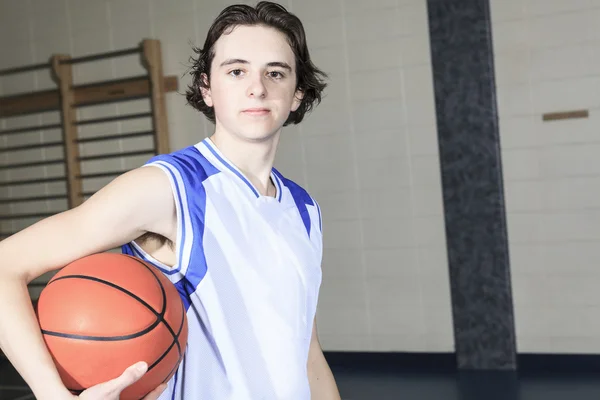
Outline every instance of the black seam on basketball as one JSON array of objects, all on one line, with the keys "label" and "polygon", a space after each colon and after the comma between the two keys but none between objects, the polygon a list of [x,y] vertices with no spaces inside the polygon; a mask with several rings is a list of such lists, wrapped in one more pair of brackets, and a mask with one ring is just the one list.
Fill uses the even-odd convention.
[{"label": "black seam on basketball", "polygon": [[153,307],[138,296],[124,288],[113,283],[100,278],[84,275],[67,275],[54,279],[51,283],[61,280],[77,278],[81,279],[90,280],[107,285],[120,291],[123,292],[141,303],[152,312],[155,316],[159,317],[163,317],[166,312],[165,297],[167,296],[163,292],[163,306],[160,312],[156,311]]},{"label": "black seam on basketball", "polygon": [[[170,332],[174,339],[177,344],[178,350],[179,355],[181,355],[181,351],[180,346],[177,339],[178,339],[180,333],[183,326],[183,319],[184,315],[182,317],[182,324],[180,328],[180,331],[176,334],[168,322],[163,318],[162,321],[166,328]],[[165,298],[164,302],[166,303],[166,292],[160,280],[156,275],[154,271],[150,268],[143,262],[139,260],[134,258],[137,261],[150,271],[150,273],[154,276],[162,290]],[[184,314],[185,312],[182,304],[182,310]]]},{"label": "black seam on basketball", "polygon": [[169,381],[169,377],[178,369],[183,358],[183,355],[182,355],[178,358],[178,362],[175,365],[166,376],[162,383],[166,383]]},{"label": "black seam on basketball", "polygon": [[[183,360],[183,352],[179,351],[179,356],[175,365],[163,380],[162,383],[167,383],[169,379],[169,376],[175,372],[180,365]],[[185,308],[182,302],[181,306],[181,310],[183,314],[181,321],[181,326],[179,327],[179,331],[177,334],[177,345],[179,348],[179,336],[180,336],[183,329],[184,322],[186,322],[182,319],[185,318]]]},{"label": "black seam on basketball", "polygon": [[[181,351],[181,347],[179,342],[179,338],[183,330],[185,319],[185,309],[182,303],[181,305],[182,313],[181,323],[177,333],[172,332],[174,336],[174,340],[171,344],[166,350],[148,369],[149,370],[159,363],[170,351],[175,344],[178,349],[178,362],[172,370],[167,375],[167,377],[177,368],[183,357],[183,352]],[[171,332],[170,328],[170,327],[165,320],[165,324]]]},{"label": "black seam on basketball", "polygon": [[[156,360],[148,367],[148,371],[155,367],[168,353],[173,347],[173,345],[177,345],[178,354],[178,358],[179,362],[181,362],[183,355],[179,341],[179,337],[184,326],[185,310],[181,302],[182,312],[182,318],[181,325],[177,334],[174,331],[168,322],[163,318],[160,320],[171,334],[173,338],[173,341],[166,351]],[[140,260],[134,257],[128,256],[145,267],[154,277],[157,281],[160,287],[163,294],[164,301],[163,302],[165,309],[166,307],[166,291],[159,278],[151,268],[146,264]],[[169,373],[167,376],[171,374]]]},{"label": "black seam on basketball", "polygon": [[183,326],[183,322],[178,333],[174,336],[174,340],[161,356],[150,366],[149,366],[148,370],[152,369],[155,366],[163,360],[175,345],[178,349],[178,360],[180,360],[181,362],[182,354],[179,342],[179,337],[181,333]]},{"label": "black seam on basketball", "polygon": [[128,340],[139,337],[151,331],[163,321],[166,310],[166,306],[163,305],[163,309],[160,314],[155,310],[151,306],[138,296],[119,286],[99,278],[83,275],[70,275],[56,278],[53,282],[66,279],[80,279],[89,280],[109,286],[122,292],[128,295],[136,300],[151,311],[157,318],[155,322],[143,330],[132,334],[119,336],[106,336],[108,337],[71,334],[46,330],[42,329],[42,333],[51,336],[82,340],[107,341],[115,341]]}]

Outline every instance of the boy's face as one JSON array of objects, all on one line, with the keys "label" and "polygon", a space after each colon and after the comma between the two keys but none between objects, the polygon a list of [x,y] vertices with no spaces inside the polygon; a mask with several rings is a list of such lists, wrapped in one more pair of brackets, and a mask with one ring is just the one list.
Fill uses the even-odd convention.
[{"label": "boy's face", "polygon": [[301,96],[296,90],[295,56],[284,35],[275,29],[261,26],[238,26],[230,33],[221,36],[214,46],[215,55],[211,67],[210,89],[202,91],[205,102],[215,110],[217,132],[224,130],[230,134],[246,140],[259,141],[271,138],[278,133],[292,111],[296,110],[300,104]]}]

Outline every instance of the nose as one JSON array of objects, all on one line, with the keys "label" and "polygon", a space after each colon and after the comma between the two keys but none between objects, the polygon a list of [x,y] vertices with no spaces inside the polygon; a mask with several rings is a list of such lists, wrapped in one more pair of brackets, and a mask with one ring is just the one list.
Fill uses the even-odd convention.
[{"label": "nose", "polygon": [[248,97],[253,97],[262,98],[266,97],[267,89],[264,80],[263,82],[263,78],[260,74],[256,74],[250,78],[247,93]]}]

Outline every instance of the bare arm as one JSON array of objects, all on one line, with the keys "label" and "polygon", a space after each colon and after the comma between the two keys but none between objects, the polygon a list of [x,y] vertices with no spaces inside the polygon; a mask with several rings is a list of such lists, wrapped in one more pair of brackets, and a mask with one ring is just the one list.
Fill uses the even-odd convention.
[{"label": "bare arm", "polygon": [[[136,238],[147,231],[154,232],[170,237],[174,221],[175,209],[169,181],[164,173],[156,168],[144,167],[127,173],[116,179],[79,207],[47,218],[0,242],[0,347],[33,391],[37,399],[64,399],[72,397],[62,383],[41,335],[28,292],[27,285],[30,281],[47,272],[58,269],[81,257],[111,249]],[[147,195],[149,186],[153,189],[152,196]]]},{"label": "bare arm", "polygon": [[313,323],[312,334],[307,367],[312,400],[341,400],[340,394],[337,387],[333,374],[324,356],[318,339],[316,323],[316,317]]}]

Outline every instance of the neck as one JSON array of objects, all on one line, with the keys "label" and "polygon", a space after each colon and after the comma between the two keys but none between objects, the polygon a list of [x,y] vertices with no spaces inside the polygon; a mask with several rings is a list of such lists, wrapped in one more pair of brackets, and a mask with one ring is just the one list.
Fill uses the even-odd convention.
[{"label": "neck", "polygon": [[229,134],[221,132],[217,129],[210,139],[215,145],[252,183],[262,195],[274,195],[274,187],[271,181],[270,176],[274,162],[280,133],[271,136],[268,140],[260,141],[254,141],[244,140]]}]

